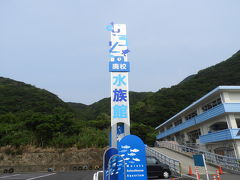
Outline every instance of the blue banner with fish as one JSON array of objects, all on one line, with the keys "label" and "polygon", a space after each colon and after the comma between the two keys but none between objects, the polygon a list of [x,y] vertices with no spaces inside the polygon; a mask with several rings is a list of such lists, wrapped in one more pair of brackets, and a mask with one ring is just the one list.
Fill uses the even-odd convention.
[{"label": "blue banner with fish", "polygon": [[126,178],[125,165],[123,157],[121,157],[121,156],[117,154],[118,155],[114,155],[110,158],[109,162],[109,166],[108,170],[109,174],[108,173],[109,179],[107,180],[125,180]]},{"label": "blue banner with fish", "polygon": [[132,135],[128,135],[124,137],[123,137],[119,143],[118,144],[118,154],[124,159],[126,167],[126,180],[147,180],[146,158],[145,146],[143,142],[138,136]]},{"label": "blue banner with fish", "polygon": [[102,176],[104,176],[104,180],[108,180],[110,178],[108,178],[110,174],[109,171],[109,161],[111,158],[113,156],[117,154],[118,154],[118,150],[115,148],[110,148],[106,150],[103,156],[103,171],[104,175]]}]

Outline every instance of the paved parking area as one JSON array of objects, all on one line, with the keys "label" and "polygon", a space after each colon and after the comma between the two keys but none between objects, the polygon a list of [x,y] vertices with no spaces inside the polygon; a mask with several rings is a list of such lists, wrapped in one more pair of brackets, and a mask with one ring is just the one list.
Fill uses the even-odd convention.
[{"label": "paved parking area", "polygon": [[[93,174],[97,171],[78,171],[74,172],[65,172],[49,173],[45,172],[39,173],[24,173],[4,174],[0,174],[0,180],[39,180],[37,179],[42,180],[92,180],[93,178]],[[229,174],[225,174],[221,176],[221,180],[236,180],[240,179],[240,175]],[[189,178],[186,176],[181,177],[183,178],[173,178],[176,180],[184,180],[197,179],[193,177],[191,178]],[[149,180],[160,180],[162,179],[149,178]],[[206,176],[201,176],[201,179],[204,180],[206,179]],[[102,180],[102,178],[100,175],[99,180]],[[210,176],[210,180],[212,180],[212,176]],[[172,178],[168,179],[171,180],[172,180]]]},{"label": "paved parking area", "polygon": [[95,171],[79,171],[77,172],[67,172],[49,173],[20,173],[8,174],[4,174],[0,175],[0,180],[33,180],[37,179],[42,180],[91,180],[93,179],[93,175]]},{"label": "paved parking area", "polygon": [[42,178],[42,179],[47,177],[50,176],[56,175],[56,173],[23,173],[25,174],[20,173],[16,173],[14,174],[5,174],[0,176],[0,179],[3,180],[1,179],[10,180],[17,180],[15,179],[22,180],[31,180],[38,179]]},{"label": "paved parking area", "polygon": [[[0,180],[38,180],[38,179],[41,180],[92,180],[93,178],[93,174],[97,171],[77,171],[75,172],[66,172],[48,173],[20,173],[8,174],[4,174],[0,175]],[[100,180],[102,180],[102,174],[100,174],[99,179]],[[153,178],[149,178],[152,180],[161,180],[159,179]],[[175,179],[177,180],[177,178]],[[169,180],[171,180],[170,178]]]}]

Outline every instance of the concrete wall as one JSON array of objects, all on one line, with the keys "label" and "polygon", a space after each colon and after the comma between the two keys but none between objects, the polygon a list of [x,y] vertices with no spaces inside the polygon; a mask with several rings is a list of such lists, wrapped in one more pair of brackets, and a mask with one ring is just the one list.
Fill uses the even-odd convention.
[{"label": "concrete wall", "polygon": [[240,140],[235,140],[235,149],[237,158],[239,158],[240,160]]},{"label": "concrete wall", "polygon": [[229,152],[231,151],[227,152],[230,154],[220,154],[223,155],[235,156],[236,155],[234,151],[234,145],[233,141],[222,141],[224,142],[220,142],[208,144],[206,146],[206,150],[210,152],[215,153],[215,150],[219,148],[226,148],[233,149],[233,151]]},{"label": "concrete wall", "polygon": [[200,129],[201,127],[201,133],[202,135],[207,134],[208,134],[209,130],[209,127],[217,122],[227,122],[226,117],[227,116],[223,116],[221,117],[215,118],[204,122],[203,124],[202,122]]},{"label": "concrete wall", "polygon": [[238,128],[236,121],[235,114],[232,113],[227,115],[227,119],[228,127],[231,129]]},{"label": "concrete wall", "polygon": [[58,149],[49,149],[51,150],[38,149],[29,152],[24,149],[22,153],[18,154],[14,154],[12,149],[10,149],[12,152],[9,151],[8,147],[5,148],[7,149],[1,148],[0,155],[0,170],[3,169],[13,167],[17,171],[45,171],[49,168],[53,168],[58,171],[65,171],[74,170],[73,168],[86,166],[90,167],[95,168],[95,166],[102,166],[102,157],[105,149],[101,148],[77,149],[78,148]]},{"label": "concrete wall", "polygon": [[240,92],[223,92],[223,96],[226,103],[240,103]]}]

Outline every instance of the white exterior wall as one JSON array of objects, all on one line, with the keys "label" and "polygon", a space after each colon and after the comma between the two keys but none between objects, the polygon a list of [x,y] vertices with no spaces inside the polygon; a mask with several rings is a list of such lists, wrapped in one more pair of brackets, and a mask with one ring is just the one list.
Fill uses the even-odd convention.
[{"label": "white exterior wall", "polygon": [[227,122],[227,117],[226,116],[222,116],[222,117],[215,118],[204,122],[204,123],[201,124],[201,131],[202,135],[210,133],[209,132],[209,127],[217,122]]},{"label": "white exterior wall", "polygon": [[218,148],[224,148],[222,147],[233,149],[233,153],[232,151],[233,155],[237,156],[235,155],[237,155],[234,151],[234,145],[233,141],[225,141],[221,142],[206,144],[205,146],[207,151],[215,153],[214,149],[215,150]]},{"label": "white exterior wall", "polygon": [[189,139],[189,138],[186,131],[181,132],[184,134],[184,140],[185,142],[190,140]]},{"label": "white exterior wall", "polygon": [[240,93],[238,92],[228,92],[228,101],[225,102],[229,103],[240,103]]},{"label": "white exterior wall", "polygon": [[177,138],[175,134],[174,133],[173,139],[174,137],[174,141],[177,141]]},{"label": "white exterior wall", "polygon": [[240,103],[240,92],[222,92],[222,97],[224,102],[227,103]]},{"label": "white exterior wall", "polygon": [[227,116],[227,120],[229,129],[239,128],[237,126],[237,125],[236,121],[235,116],[234,114],[230,114]]},{"label": "white exterior wall", "polygon": [[203,111],[201,107],[202,106],[198,106],[197,111],[198,116],[199,114],[203,113]]},{"label": "white exterior wall", "polygon": [[235,140],[235,146],[236,154],[237,158],[240,158],[240,140]]},{"label": "white exterior wall", "polygon": [[223,92],[222,91],[221,96],[223,103],[229,103],[230,101],[229,95],[228,92]]}]

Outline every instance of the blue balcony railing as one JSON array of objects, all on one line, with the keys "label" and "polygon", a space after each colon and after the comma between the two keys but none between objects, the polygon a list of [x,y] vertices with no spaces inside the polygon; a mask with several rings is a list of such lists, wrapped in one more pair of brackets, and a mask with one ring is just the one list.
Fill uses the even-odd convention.
[{"label": "blue balcony railing", "polygon": [[221,104],[209,110],[204,112],[201,114],[197,116],[196,117],[196,124],[198,124],[207,120],[211,118],[215,117],[224,113],[225,113],[225,109],[223,104]]},{"label": "blue balcony railing", "polygon": [[211,133],[209,133],[205,135],[200,136],[200,138],[199,139],[201,144],[206,144],[206,143],[222,141],[236,139],[240,139],[240,128],[236,129],[227,129]]},{"label": "blue balcony railing", "polygon": [[203,122],[207,120],[225,113],[232,112],[240,112],[240,103],[223,103],[225,104],[221,104],[203,113],[188,120],[183,123],[168,130],[162,133],[158,134],[156,138],[159,139],[160,139],[175,133],[187,128]]},{"label": "blue balcony railing", "polygon": [[225,103],[224,105],[223,103],[225,111],[228,112],[240,112],[240,103]]},{"label": "blue balcony railing", "polygon": [[160,139],[167,136],[175,133],[182,130],[192,126],[195,125],[195,118],[192,118],[188,120],[181,124],[179,124],[179,125],[172,128],[164,132],[159,134],[158,136],[157,134],[157,139]]}]

